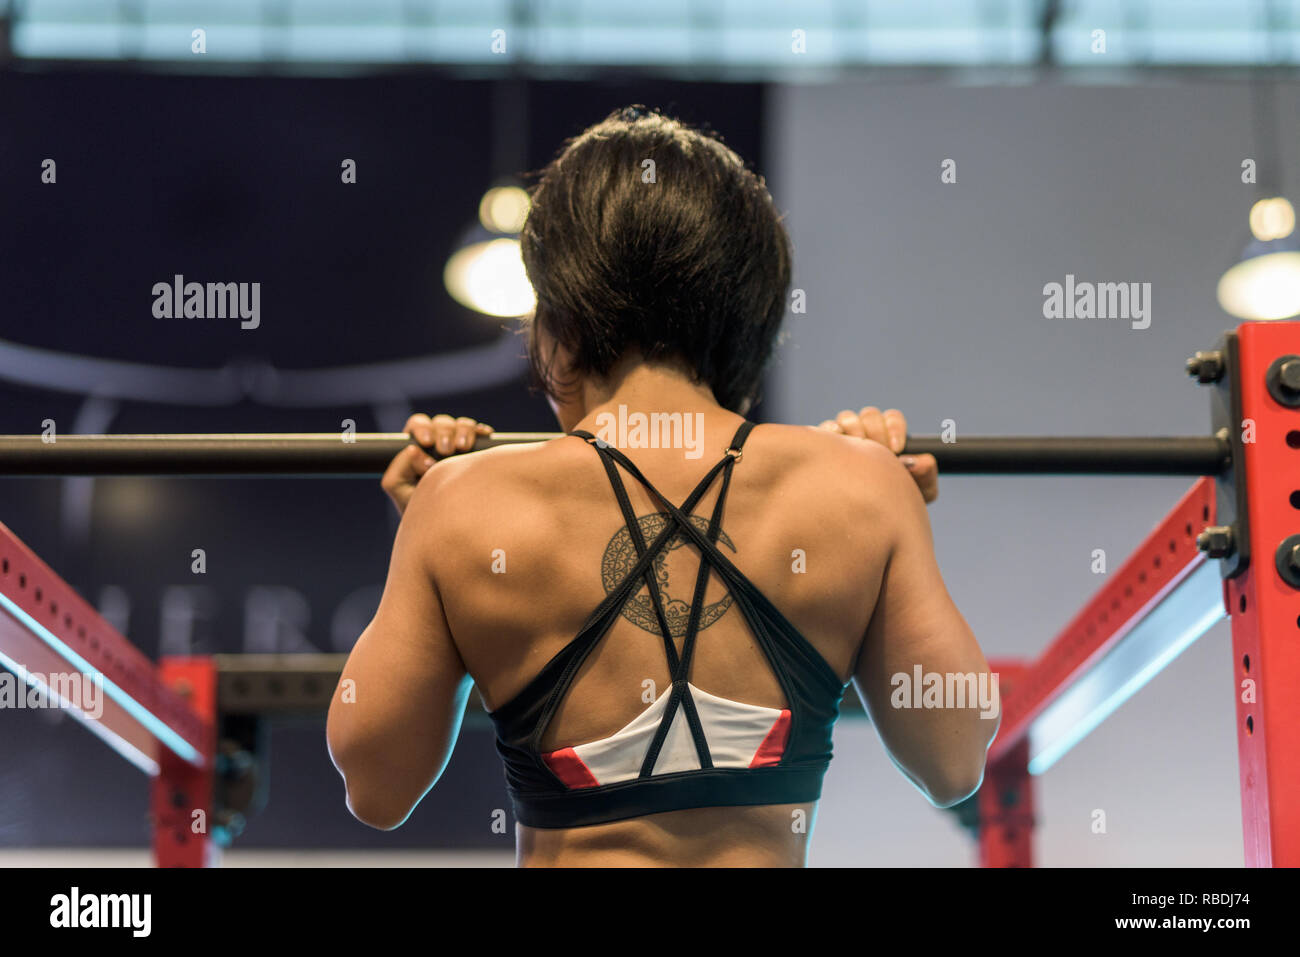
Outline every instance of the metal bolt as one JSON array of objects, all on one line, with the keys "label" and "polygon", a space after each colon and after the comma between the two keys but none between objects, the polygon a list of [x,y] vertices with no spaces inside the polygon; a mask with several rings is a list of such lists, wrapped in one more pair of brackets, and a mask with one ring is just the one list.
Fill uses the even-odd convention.
[{"label": "metal bolt", "polygon": [[1300,574],[1300,543],[1296,543],[1288,551],[1284,553],[1285,557],[1284,560],[1287,566],[1292,572]]},{"label": "metal bolt", "polygon": [[1293,588],[1300,589],[1300,533],[1289,536],[1280,543],[1275,554],[1275,566],[1280,577]]},{"label": "metal bolt", "polygon": [[1235,549],[1233,538],[1233,532],[1231,526],[1209,526],[1197,536],[1196,543],[1199,549],[1207,553],[1208,557],[1218,559],[1224,558],[1232,554]]},{"label": "metal bolt", "polygon": [[1271,363],[1266,373],[1266,384],[1269,392],[1280,404],[1292,408],[1300,407],[1300,355],[1289,354],[1280,356]]},{"label": "metal bolt", "polygon": [[1186,367],[1188,374],[1196,378],[1200,384],[1207,384],[1219,381],[1224,375],[1224,358],[1222,352],[1221,351],[1199,352],[1187,360]]},{"label": "metal bolt", "polygon": [[1279,370],[1278,379],[1281,387],[1291,392],[1300,393],[1300,358],[1293,357],[1284,361]]}]

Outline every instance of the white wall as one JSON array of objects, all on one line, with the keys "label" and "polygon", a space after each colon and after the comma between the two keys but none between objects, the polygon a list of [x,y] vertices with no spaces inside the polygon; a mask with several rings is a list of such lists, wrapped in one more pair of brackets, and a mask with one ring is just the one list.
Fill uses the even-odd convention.
[{"label": "white wall", "polygon": [[[1242,158],[1255,156],[1245,87],[1200,83],[1137,88],[1060,86],[985,88],[857,83],[777,89],[770,105],[767,176],[795,241],[794,286],[807,292],[808,314],[793,317],[776,376],[773,415],[785,421],[817,422],[842,408],[871,404],[903,408],[915,434],[933,434],[951,417],[961,434],[1127,435],[1208,433],[1208,396],[1184,376],[1183,360],[1235,323],[1215,304],[1214,285],[1241,240],[1251,195],[1238,176]],[[1041,865],[1242,865],[1229,625],[1224,620],[1036,782],[1039,808],[1038,861]],[[1089,569],[1092,549],[1105,548],[1112,572],[1192,482],[1191,478],[951,477],[941,482],[941,498],[931,509],[937,551],[949,589],[990,657],[1034,656],[1102,583]],[[973,849],[950,816],[931,808],[893,768],[869,725],[842,723],[814,842],[812,864],[965,865]],[[1152,283],[1152,324],[1143,331],[1121,321],[1043,319],[1043,286],[1069,273],[1079,280]],[[1294,119],[1300,112],[1300,85],[1279,93],[1286,180],[1293,199],[1300,190],[1300,151]],[[940,183],[940,165],[947,157],[957,161],[957,184]],[[1093,809],[1106,811],[1108,833],[1091,833]]]}]

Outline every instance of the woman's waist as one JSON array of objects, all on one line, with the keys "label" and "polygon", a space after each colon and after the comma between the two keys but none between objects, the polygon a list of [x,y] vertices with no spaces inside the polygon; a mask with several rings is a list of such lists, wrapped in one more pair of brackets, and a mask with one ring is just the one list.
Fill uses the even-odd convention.
[{"label": "woman's waist", "polygon": [[518,861],[521,866],[605,867],[612,866],[647,867],[805,867],[808,839],[816,812],[817,801],[792,804],[693,808],[655,813],[620,821],[573,828],[535,828],[517,824]]}]

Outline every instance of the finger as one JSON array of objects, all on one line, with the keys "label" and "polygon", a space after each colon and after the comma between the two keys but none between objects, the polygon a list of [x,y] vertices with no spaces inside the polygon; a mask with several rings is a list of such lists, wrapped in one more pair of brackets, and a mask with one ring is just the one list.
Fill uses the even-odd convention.
[{"label": "finger", "polygon": [[877,407],[869,406],[862,409],[859,413],[859,418],[866,436],[870,440],[875,441],[889,448],[889,439],[883,415]]},{"label": "finger", "polygon": [[938,498],[938,481],[939,473],[936,459],[931,453],[917,456],[904,456],[900,459],[908,469],[922,494],[927,505]]},{"label": "finger", "polygon": [[444,456],[452,454],[454,450],[454,440],[456,428],[456,420],[449,415],[440,414],[433,417],[432,422],[435,438],[434,447],[438,454]]},{"label": "finger", "polygon": [[415,413],[408,417],[402,431],[413,437],[418,444],[427,447],[432,447],[434,440],[431,418],[423,413]]},{"label": "finger", "polygon": [[467,417],[461,417],[456,420],[456,428],[454,436],[455,449],[462,452],[472,450],[476,434],[476,421]]},{"label": "finger", "polygon": [[417,483],[419,479],[434,463],[432,458],[422,449],[416,446],[408,446],[391,461],[381,480],[381,487],[392,496],[403,488]]},{"label": "finger", "polygon": [[841,432],[845,434],[860,438],[867,438],[863,424],[859,416],[848,410],[844,410],[837,415],[836,422]]},{"label": "finger", "polygon": [[494,431],[493,427],[483,422],[478,422],[476,425],[476,431],[481,435],[491,435]]},{"label": "finger", "polygon": [[889,441],[887,446],[896,454],[901,452],[905,446],[907,435],[907,426],[905,417],[902,412],[896,409],[890,409],[882,413]]},{"label": "finger", "polygon": [[837,433],[840,432],[840,427],[834,420],[828,419],[821,422],[818,426],[818,428]]}]

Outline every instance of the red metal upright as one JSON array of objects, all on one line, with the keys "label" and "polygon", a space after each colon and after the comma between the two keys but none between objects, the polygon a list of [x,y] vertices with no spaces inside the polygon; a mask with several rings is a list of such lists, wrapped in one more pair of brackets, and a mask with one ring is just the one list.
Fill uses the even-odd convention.
[{"label": "red metal upright", "polygon": [[[1032,779],[1028,771],[1029,753],[1029,737],[1021,735],[1016,744],[999,758],[988,762],[983,783],[978,793],[978,862],[981,867],[1034,867],[1033,845],[1034,811]],[[1023,663],[1016,661],[992,661],[989,668],[999,675],[999,690],[1002,695],[1014,698],[1017,685],[1030,669]]]},{"label": "red metal upright", "polygon": [[1226,593],[1233,634],[1233,688],[1236,704],[1245,858],[1247,866],[1300,866],[1300,587],[1293,583],[1300,579],[1300,398],[1300,322],[1244,323],[1238,330],[1240,401],[1245,430],[1253,429],[1253,439],[1242,442],[1249,512],[1248,521],[1249,566],[1241,575],[1228,580]]},{"label": "red metal upright", "polygon": [[202,751],[206,760],[197,767],[164,748],[159,757],[159,772],[151,783],[154,863],[161,867],[202,867],[217,864],[218,849],[211,839],[214,785],[215,728],[217,721],[217,669],[212,657],[165,658],[159,662],[158,677],[162,682],[188,701],[191,709],[205,721]]}]

